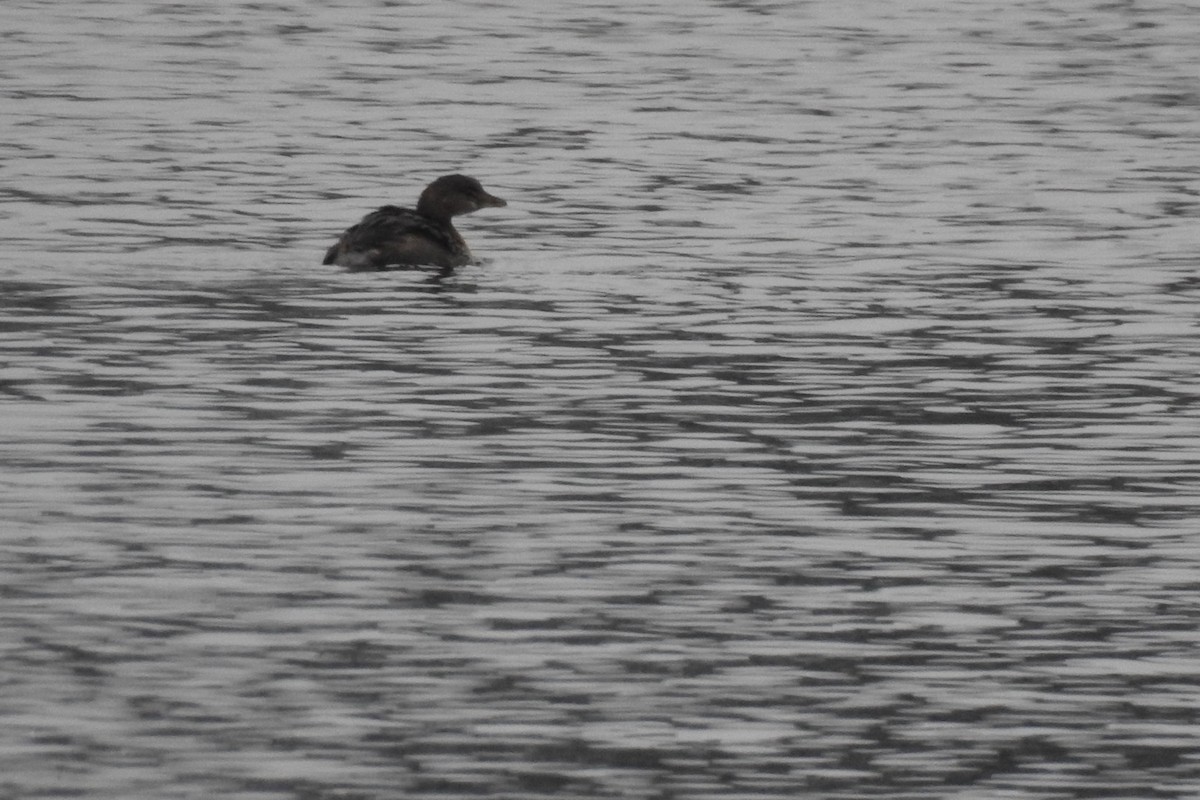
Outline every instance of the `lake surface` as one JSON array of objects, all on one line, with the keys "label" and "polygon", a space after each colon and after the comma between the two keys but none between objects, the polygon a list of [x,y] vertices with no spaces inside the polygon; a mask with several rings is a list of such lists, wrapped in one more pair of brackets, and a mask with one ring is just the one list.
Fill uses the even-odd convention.
[{"label": "lake surface", "polygon": [[[61,3],[6,0],[0,11],[0,238],[0,508],[0,798],[295,800],[517,798],[1195,798],[1200,781],[1200,88],[1200,14],[1174,2],[699,2]],[[369,208],[410,203],[431,178],[465,171],[510,203],[460,220],[480,263],[446,275],[425,269],[352,274],[319,264],[326,246]]]}]

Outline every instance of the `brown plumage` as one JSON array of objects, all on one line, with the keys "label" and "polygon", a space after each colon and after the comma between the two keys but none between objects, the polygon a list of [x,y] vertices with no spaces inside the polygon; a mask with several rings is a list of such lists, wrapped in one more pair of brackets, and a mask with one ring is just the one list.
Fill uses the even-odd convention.
[{"label": "brown plumage", "polygon": [[357,269],[380,269],[390,265],[430,265],[450,268],[472,263],[472,253],[451,222],[452,217],[488,207],[505,207],[505,201],[486,192],[476,179],[461,174],[439,177],[422,192],[415,210],[386,205],[366,215],[360,222],[346,230],[335,244],[327,250],[323,263]]}]

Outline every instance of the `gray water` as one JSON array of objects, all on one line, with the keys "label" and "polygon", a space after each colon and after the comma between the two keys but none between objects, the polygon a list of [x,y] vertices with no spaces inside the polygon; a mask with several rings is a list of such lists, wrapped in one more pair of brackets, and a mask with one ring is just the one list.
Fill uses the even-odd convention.
[{"label": "gray water", "polygon": [[[70,3],[6,1],[0,8],[0,327],[0,505],[0,798],[332,800],[411,798],[1195,798],[1200,784],[1200,407],[1199,403],[1200,17],[1187,2],[616,2]],[[352,274],[319,265],[325,247],[364,212],[385,202],[411,204],[426,181],[464,171],[510,202],[459,224],[482,263],[444,276],[424,269]]]}]

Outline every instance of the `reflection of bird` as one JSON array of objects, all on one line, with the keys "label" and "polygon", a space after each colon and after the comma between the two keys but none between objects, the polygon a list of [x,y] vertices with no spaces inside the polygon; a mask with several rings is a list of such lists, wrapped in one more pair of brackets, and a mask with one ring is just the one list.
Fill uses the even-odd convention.
[{"label": "reflection of bird", "polygon": [[431,265],[449,268],[470,264],[473,255],[451,221],[452,217],[487,207],[505,207],[505,201],[486,192],[476,179],[461,174],[439,177],[422,192],[415,211],[390,205],[379,208],[345,231],[336,243],[327,250],[323,263],[358,269],[379,269],[389,265]]}]

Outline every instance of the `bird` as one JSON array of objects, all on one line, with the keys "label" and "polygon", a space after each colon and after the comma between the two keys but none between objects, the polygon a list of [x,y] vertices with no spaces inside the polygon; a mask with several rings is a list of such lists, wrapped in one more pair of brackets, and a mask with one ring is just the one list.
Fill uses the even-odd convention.
[{"label": "bird", "polygon": [[414,210],[393,205],[385,205],[367,214],[361,221],[347,229],[327,251],[323,262],[356,270],[382,269],[388,266],[436,266],[448,269],[473,263],[473,257],[466,243],[451,222],[452,217],[491,207],[507,207],[506,201],[487,192],[476,178],[454,173],[437,178],[424,189]]}]

